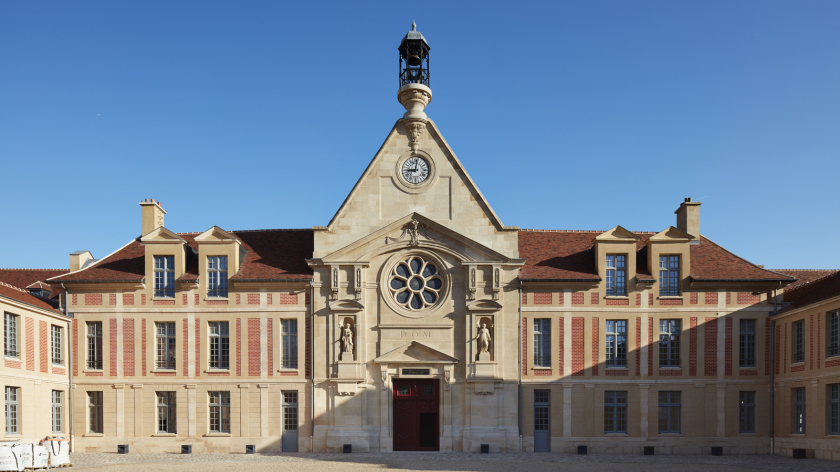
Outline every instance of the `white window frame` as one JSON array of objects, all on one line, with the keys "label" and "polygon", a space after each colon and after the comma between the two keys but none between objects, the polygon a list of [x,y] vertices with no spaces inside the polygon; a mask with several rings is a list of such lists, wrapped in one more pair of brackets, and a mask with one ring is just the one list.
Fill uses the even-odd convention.
[{"label": "white window frame", "polygon": [[209,346],[209,359],[208,364],[210,369],[229,370],[230,362],[230,350],[229,323],[226,321],[210,321],[208,324]]},{"label": "white window frame", "polygon": [[754,319],[741,319],[739,323],[739,367],[756,367],[756,331],[757,321]]},{"label": "white window frame", "polygon": [[177,396],[175,391],[158,391],[156,394],[156,400],[157,420],[156,429],[157,433],[169,434],[173,434],[177,433],[177,426],[176,417],[177,409],[176,398]]},{"label": "white window frame", "polygon": [[177,361],[176,350],[176,323],[163,321],[161,322],[155,322],[155,369],[175,370]]},{"label": "white window frame", "polygon": [[63,424],[62,420],[63,406],[63,391],[57,390],[52,390],[52,432],[55,434],[59,434],[63,433]]},{"label": "white window frame", "polygon": [[755,424],[756,422],[756,391],[739,391],[739,434],[751,434],[756,432]]},{"label": "white window frame", "polygon": [[230,398],[230,391],[213,391],[208,392],[209,408],[208,407],[209,420],[208,424],[210,433],[231,433]]},{"label": "white window frame", "polygon": [[627,296],[627,254],[608,254],[605,261],[606,269],[606,291],[607,296]]},{"label": "white window frame", "polygon": [[5,386],[5,409],[6,435],[20,435],[20,424],[19,417],[20,409],[19,405],[20,391],[20,387],[9,386]]},{"label": "white window frame", "polygon": [[165,298],[170,299],[175,297],[175,282],[174,273],[175,257],[171,255],[162,255],[158,256],[154,256],[154,298]]},{"label": "white window frame", "polygon": [[20,359],[20,352],[18,348],[18,328],[19,316],[6,312],[4,315],[4,347],[5,357]]},{"label": "white window frame", "polygon": [[63,365],[62,338],[63,327],[58,325],[51,325],[50,331],[51,341],[51,361],[53,365]]},{"label": "white window frame", "polygon": [[658,396],[659,415],[658,430],[659,434],[677,434],[681,433],[681,391],[659,391]]},{"label": "white window frame", "polygon": [[827,385],[826,406],[827,404],[827,435],[840,435],[840,383],[836,383]]},{"label": "white window frame", "polygon": [[281,368],[286,369],[298,369],[298,340],[297,319],[281,319]]},{"label": "white window frame", "polygon": [[679,255],[659,255],[659,296],[681,296],[680,284],[681,278],[680,276],[681,262]]},{"label": "white window frame", "polygon": [[605,353],[605,362],[607,367],[627,367],[627,320],[605,320],[605,342],[606,346]]},{"label": "white window frame", "polygon": [[86,329],[87,347],[86,352],[87,356],[86,365],[87,369],[98,370],[102,370],[104,363],[103,340],[102,332],[103,324],[101,321],[88,321],[86,324]]},{"label": "white window frame", "polygon": [[831,357],[840,356],[840,311],[835,311],[827,314],[827,347],[826,356]]},{"label": "white window frame", "polygon": [[792,406],[791,411],[792,415],[791,428],[791,434],[805,434],[806,430],[806,396],[805,387],[797,387],[791,389],[791,398]]},{"label": "white window frame", "polygon": [[680,319],[659,319],[659,367],[681,367],[681,332],[682,324]]},{"label": "white window frame", "polygon": [[207,294],[208,298],[228,298],[228,256],[220,255],[214,256],[207,256],[208,289]]},{"label": "white window frame", "polygon": [[792,357],[791,361],[793,364],[804,362],[805,357],[804,344],[804,320],[800,320],[792,323],[793,338],[792,342],[793,346],[792,351]]},{"label": "white window frame", "polygon": [[552,364],[551,353],[551,319],[547,318],[539,318],[534,320],[533,330],[534,334],[534,357],[533,362],[535,368],[551,368]]},{"label": "white window frame", "polygon": [[604,391],[604,434],[627,434],[627,422],[628,391]]},{"label": "white window frame", "polygon": [[104,395],[102,391],[87,391],[88,403],[88,432],[95,434],[104,434],[104,421],[103,414],[104,410],[103,403],[103,399]]}]

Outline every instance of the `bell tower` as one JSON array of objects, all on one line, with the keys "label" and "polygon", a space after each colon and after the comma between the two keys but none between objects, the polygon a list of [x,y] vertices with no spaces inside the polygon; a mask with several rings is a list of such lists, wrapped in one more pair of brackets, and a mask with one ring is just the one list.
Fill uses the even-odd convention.
[{"label": "bell tower", "polygon": [[416,151],[419,146],[419,139],[425,131],[427,116],[423,111],[432,98],[432,93],[429,87],[429,54],[430,48],[424,37],[416,28],[416,23],[413,22],[411,30],[403,38],[399,47],[399,77],[400,87],[398,91],[398,100],[407,111],[403,116],[403,123],[409,138],[409,143],[412,150]]}]

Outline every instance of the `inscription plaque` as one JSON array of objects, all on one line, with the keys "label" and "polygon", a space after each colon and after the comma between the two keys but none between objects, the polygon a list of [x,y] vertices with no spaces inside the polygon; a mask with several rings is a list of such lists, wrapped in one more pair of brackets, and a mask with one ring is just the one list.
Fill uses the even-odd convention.
[{"label": "inscription plaque", "polygon": [[430,375],[430,369],[402,369],[401,374],[404,375]]}]

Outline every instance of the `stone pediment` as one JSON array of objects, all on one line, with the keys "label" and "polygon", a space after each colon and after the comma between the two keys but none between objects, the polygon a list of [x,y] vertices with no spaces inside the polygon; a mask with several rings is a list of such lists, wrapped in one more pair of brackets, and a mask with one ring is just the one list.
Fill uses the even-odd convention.
[{"label": "stone pediment", "polygon": [[328,305],[329,310],[336,312],[355,312],[360,311],[364,309],[364,305],[360,302],[356,300],[348,299],[344,299],[340,300],[329,300]]},{"label": "stone pediment", "polygon": [[141,238],[141,242],[146,243],[186,243],[185,239],[177,234],[163,227],[160,227],[150,232]]},{"label": "stone pediment", "polygon": [[479,312],[488,312],[499,311],[504,307],[501,304],[493,300],[487,299],[482,299],[469,302],[466,307],[468,311]]},{"label": "stone pediment", "polygon": [[454,364],[459,362],[459,360],[416,341],[413,341],[397,348],[375,359],[374,362],[381,365],[410,363],[425,364]]},{"label": "stone pediment", "polygon": [[687,242],[695,238],[691,235],[672,226],[648,238],[650,242]]},{"label": "stone pediment", "polygon": [[640,237],[619,225],[609,230],[602,233],[594,238],[597,242],[634,242],[639,241]]},{"label": "stone pediment", "polygon": [[225,231],[217,226],[214,226],[196,237],[195,236],[195,241],[202,243],[230,243],[240,241],[237,237]]}]

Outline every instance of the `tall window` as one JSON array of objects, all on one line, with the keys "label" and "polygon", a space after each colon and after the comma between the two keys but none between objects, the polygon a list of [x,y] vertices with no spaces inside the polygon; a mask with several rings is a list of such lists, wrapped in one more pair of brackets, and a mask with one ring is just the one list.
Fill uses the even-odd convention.
[{"label": "tall window", "polygon": [[156,392],[157,400],[157,433],[176,433],[176,405],[175,401],[176,397],[176,392],[170,391],[165,392]]},{"label": "tall window", "polygon": [[291,319],[281,320],[281,337],[282,353],[281,368],[298,369],[298,355],[297,332],[297,320]]},{"label": "tall window", "polygon": [[831,384],[827,386],[828,390],[827,394],[828,402],[828,434],[833,435],[840,435],[840,384]]},{"label": "tall window", "polygon": [[550,390],[535,390],[534,393],[535,414],[534,421],[534,427],[535,431],[548,431],[550,427]]},{"label": "tall window", "polygon": [[174,298],[174,256],[154,256],[154,296],[160,298]]},{"label": "tall window", "polygon": [[739,433],[755,433],[755,391],[741,391],[739,394]]},{"label": "tall window", "polygon": [[53,390],[52,393],[52,429],[53,433],[62,433],[62,397],[63,391]]},{"label": "tall window", "polygon": [[551,367],[551,328],[550,319],[534,319],[534,367]]},{"label": "tall window", "polygon": [[607,296],[626,296],[627,292],[626,285],[626,255],[606,255]]},{"label": "tall window", "polygon": [[229,369],[229,337],[228,322],[209,322],[210,340],[210,368],[225,369]]},{"label": "tall window", "polygon": [[62,327],[53,325],[51,327],[51,340],[52,362],[54,364],[59,365],[63,364],[62,351]]},{"label": "tall window", "polygon": [[102,369],[104,355],[102,351],[102,322],[87,322],[87,345],[88,349],[87,362],[87,367],[90,369]]},{"label": "tall window", "polygon": [[681,324],[680,320],[660,320],[659,358],[659,365],[662,367],[680,367],[680,346]]},{"label": "tall window", "polygon": [[659,391],[659,433],[681,433],[681,391]]},{"label": "tall window", "polygon": [[296,431],[298,428],[298,391],[282,391],[283,405],[283,421],[284,431]]},{"label": "tall window", "polygon": [[792,408],[791,410],[793,415],[792,422],[792,434],[805,434],[806,407],[805,402],[805,387],[800,387],[798,388],[793,388],[791,392],[792,402]]},{"label": "tall window", "polygon": [[156,368],[163,369],[176,369],[176,347],[175,326],[175,322],[156,322]]},{"label": "tall window", "polygon": [[604,433],[627,433],[627,391],[605,391],[604,410]]},{"label": "tall window", "polygon": [[680,295],[680,289],[679,285],[680,279],[680,265],[679,256],[674,255],[670,256],[659,256],[659,270],[660,296],[676,296]]},{"label": "tall window", "polygon": [[5,313],[4,332],[4,337],[5,357],[19,357],[19,353],[17,347],[17,322],[18,316],[9,313]]},{"label": "tall window", "polygon": [[6,430],[6,434],[18,434],[18,387],[7,387],[5,389],[5,408]]},{"label": "tall window", "polygon": [[755,342],[756,336],[755,330],[756,328],[756,320],[742,320],[740,322],[740,333],[739,338],[740,346],[739,350],[740,354],[740,367],[756,367],[756,362]]},{"label": "tall window", "polygon": [[793,336],[792,363],[804,362],[804,321],[793,322]]},{"label": "tall window", "polygon": [[626,320],[606,320],[606,366],[627,366]]},{"label": "tall window", "polygon": [[840,355],[840,311],[836,311],[828,314],[828,327],[827,334],[828,338],[827,347],[827,356],[830,357]]},{"label": "tall window", "polygon": [[103,404],[102,400],[103,396],[103,391],[88,391],[88,398],[89,425],[88,428],[90,433],[103,433]]},{"label": "tall window", "polygon": [[209,392],[210,420],[210,432],[217,433],[230,433],[230,393],[226,391],[222,392]]},{"label": "tall window", "polygon": [[208,256],[208,297],[228,297],[228,260],[227,256]]}]

